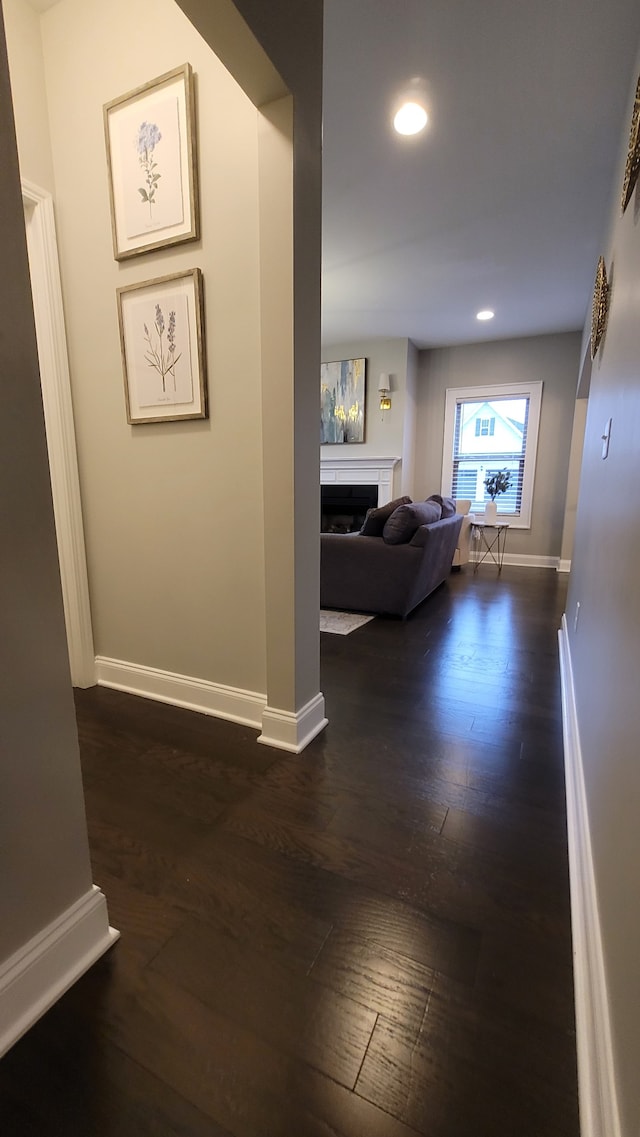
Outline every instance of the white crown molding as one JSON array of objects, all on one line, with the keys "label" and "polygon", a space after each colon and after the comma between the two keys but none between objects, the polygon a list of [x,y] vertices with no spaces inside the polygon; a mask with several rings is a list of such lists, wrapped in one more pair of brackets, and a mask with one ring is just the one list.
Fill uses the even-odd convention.
[{"label": "white crown molding", "polygon": [[6,1052],[100,956],[110,948],[120,934],[109,926],[105,897],[98,887],[94,887],[23,946],[0,966],[0,1055]]},{"label": "white crown molding", "polygon": [[53,204],[51,195],[23,179],[22,187],[43,402],[66,628],[72,681],[75,686],[88,687],[95,683],[94,652],[76,445]]},{"label": "white crown molding", "polygon": [[560,558],[558,562],[557,571],[564,573],[569,573],[571,570],[571,559],[566,559]]},{"label": "white crown molding", "polygon": [[564,615],[559,636],[567,810],[577,1044],[581,1137],[621,1137],[607,989],[588,813],[567,621]]},{"label": "white crown molding", "polygon": [[259,728],[266,703],[266,695],[261,694],[128,662],[97,656],[95,661],[98,684],[185,708],[216,717]]},{"label": "white crown molding", "polygon": [[299,754],[327,724],[328,720],[325,716],[325,703],[323,693],[319,693],[297,712],[290,712],[269,707],[265,707],[262,717],[262,732],[257,741],[262,744]]}]

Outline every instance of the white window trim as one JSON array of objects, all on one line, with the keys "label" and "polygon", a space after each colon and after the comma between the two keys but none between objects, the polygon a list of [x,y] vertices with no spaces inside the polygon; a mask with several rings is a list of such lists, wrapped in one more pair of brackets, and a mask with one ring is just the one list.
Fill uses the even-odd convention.
[{"label": "white window trim", "polygon": [[531,527],[531,515],[533,500],[537,448],[543,383],[538,381],[532,383],[516,384],[490,384],[447,389],[446,393],[441,495],[450,497],[452,488],[454,438],[457,402],[477,399],[489,401],[499,396],[506,396],[510,398],[529,397],[529,412],[521,507],[519,514],[504,514],[505,518],[513,528],[527,529]]}]

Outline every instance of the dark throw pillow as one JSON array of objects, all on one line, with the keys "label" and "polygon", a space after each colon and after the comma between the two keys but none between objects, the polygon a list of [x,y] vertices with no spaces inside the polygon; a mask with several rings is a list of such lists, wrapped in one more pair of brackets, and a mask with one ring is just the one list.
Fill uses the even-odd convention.
[{"label": "dark throw pillow", "polygon": [[361,529],[361,535],[370,536],[381,537],[386,523],[397,508],[404,505],[411,504],[411,498],[407,496],[403,496],[382,506],[371,509],[368,511]]},{"label": "dark throw pillow", "polygon": [[441,514],[442,518],[453,516],[456,512],[456,508],[455,501],[450,498],[445,498],[437,494],[432,494],[426,501],[436,501],[441,507]]},{"label": "dark throw pillow", "polygon": [[431,524],[441,519],[441,507],[436,501],[427,501],[417,503],[402,505],[397,508],[386,523],[383,530],[383,536],[385,543],[393,545],[409,542],[419,527],[425,524]]}]

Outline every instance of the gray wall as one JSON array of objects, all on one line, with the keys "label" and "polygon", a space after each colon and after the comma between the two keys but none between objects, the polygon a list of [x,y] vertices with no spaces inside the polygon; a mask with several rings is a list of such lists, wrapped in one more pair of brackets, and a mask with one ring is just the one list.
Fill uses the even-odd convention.
[{"label": "gray wall", "polygon": [[559,558],[561,550],[567,480],[578,373],[581,333],[575,332],[483,343],[421,352],[417,399],[417,431],[415,469],[416,495],[422,497],[434,492],[441,484],[446,389],[496,383],[544,381],[531,526],[529,530],[509,530],[508,553]]},{"label": "gray wall", "polygon": [[[613,1032],[614,1055],[623,1135],[630,1137],[640,1131],[640,1096],[638,1077],[640,1065],[640,905],[637,898],[640,869],[640,706],[638,700],[638,677],[640,673],[640,591],[638,584],[640,533],[635,506],[637,498],[636,475],[640,476],[640,201],[639,190],[621,218],[619,200],[632,104],[630,97],[628,117],[622,125],[620,161],[615,180],[610,231],[603,251],[609,271],[614,263],[612,300],[606,335],[592,369],[567,616],[592,847]],[[601,459],[601,435],[607,418],[613,418],[609,458]],[[577,601],[581,606],[577,631],[573,627]],[[640,60],[632,78],[635,86]]]},{"label": "gray wall", "polygon": [[3,32],[0,28],[0,213],[3,271],[0,275],[0,388],[3,396],[0,422],[0,769],[2,820],[0,847],[0,964],[89,890],[91,881],[73,702],[69,673],[27,261],[24,223]]}]

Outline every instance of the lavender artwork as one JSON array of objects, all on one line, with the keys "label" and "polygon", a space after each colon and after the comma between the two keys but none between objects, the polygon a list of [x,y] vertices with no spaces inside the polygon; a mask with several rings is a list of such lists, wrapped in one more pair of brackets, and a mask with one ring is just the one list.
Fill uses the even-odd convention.
[{"label": "lavender artwork", "polygon": [[134,387],[137,405],[144,407],[189,403],[194,399],[189,325],[190,321],[187,295],[172,288],[162,290],[156,297],[130,298],[126,308],[126,319],[130,380]]},{"label": "lavender artwork", "polygon": [[145,353],[145,358],[149,366],[159,374],[162,385],[162,392],[166,395],[168,375],[173,382],[173,392],[177,390],[175,367],[181,357],[181,353],[176,354],[176,314],[174,310],[170,311],[165,342],[165,324],[162,310],[159,304],[156,304],[156,316],[150,332],[148,325],[144,323],[144,337],[148,349]]},{"label": "lavender artwork", "polygon": [[117,289],[118,313],[128,423],[132,424],[208,417],[203,321],[204,314],[202,272],[198,267],[183,272],[169,275],[137,284],[123,286]]}]

